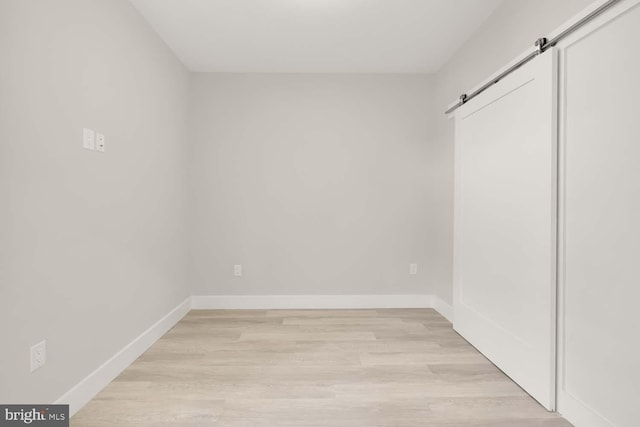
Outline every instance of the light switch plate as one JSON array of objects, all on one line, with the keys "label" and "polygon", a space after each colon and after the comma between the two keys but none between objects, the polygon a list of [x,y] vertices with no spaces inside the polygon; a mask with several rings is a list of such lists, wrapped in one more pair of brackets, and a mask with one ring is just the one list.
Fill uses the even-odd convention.
[{"label": "light switch plate", "polygon": [[89,150],[95,150],[95,133],[92,129],[84,128],[83,131],[83,148]]},{"label": "light switch plate", "polygon": [[238,264],[237,264],[235,265],[234,266],[234,276],[238,277],[242,276],[242,265]]}]

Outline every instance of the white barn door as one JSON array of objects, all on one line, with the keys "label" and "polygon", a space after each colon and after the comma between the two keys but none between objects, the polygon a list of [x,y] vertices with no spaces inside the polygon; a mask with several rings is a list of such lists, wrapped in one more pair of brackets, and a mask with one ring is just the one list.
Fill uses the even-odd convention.
[{"label": "white barn door", "polygon": [[561,43],[560,69],[561,98],[560,187],[562,195],[560,208],[559,333],[559,380],[558,411],[577,427],[640,427],[640,312],[637,305],[640,300],[640,107],[640,0],[623,2]]},{"label": "white barn door", "polygon": [[557,51],[550,49],[458,109],[456,113],[454,280],[454,328],[547,409],[553,410],[555,406],[555,377],[557,169]]}]

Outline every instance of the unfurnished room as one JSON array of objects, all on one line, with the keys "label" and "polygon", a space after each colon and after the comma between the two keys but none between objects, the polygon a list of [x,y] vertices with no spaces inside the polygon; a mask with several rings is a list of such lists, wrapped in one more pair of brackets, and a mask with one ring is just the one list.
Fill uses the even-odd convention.
[{"label": "unfurnished room", "polygon": [[0,0],[0,426],[165,427],[636,427],[640,425],[640,159],[640,0]]}]

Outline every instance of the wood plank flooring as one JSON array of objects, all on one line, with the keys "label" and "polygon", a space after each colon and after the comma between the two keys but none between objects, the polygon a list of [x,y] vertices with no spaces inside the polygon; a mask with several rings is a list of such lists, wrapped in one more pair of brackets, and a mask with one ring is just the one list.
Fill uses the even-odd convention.
[{"label": "wood plank flooring", "polygon": [[566,420],[546,411],[456,333],[448,321],[431,309],[388,309],[380,310],[193,310],[189,314],[71,419],[71,427],[152,427],[163,426],[277,427],[281,426],[318,427],[570,427]]}]

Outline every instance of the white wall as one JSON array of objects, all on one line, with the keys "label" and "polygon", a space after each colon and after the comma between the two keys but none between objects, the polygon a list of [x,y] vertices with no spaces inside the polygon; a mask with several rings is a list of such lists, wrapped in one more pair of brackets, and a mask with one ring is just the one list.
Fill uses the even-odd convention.
[{"label": "white wall", "polygon": [[438,268],[432,272],[435,294],[450,304],[452,300],[453,169],[454,122],[445,117],[444,112],[461,94],[479,84],[527,49],[532,48],[535,40],[548,34],[590,4],[593,0],[507,0],[502,3],[491,16],[469,40],[438,72],[435,77],[435,137],[433,147],[433,180],[440,185],[433,188],[438,192],[432,196],[439,201],[434,206],[435,210],[431,214],[433,220],[437,222],[434,226],[441,230],[432,243],[440,249],[434,252],[431,263]]},{"label": "white wall", "polygon": [[[189,74],[126,0],[1,0],[0,9],[0,281],[0,403],[27,403],[52,402],[187,297],[184,256],[185,140]],[[89,127],[102,131],[108,140],[105,155],[81,149],[82,127]],[[42,370],[29,373],[29,346],[46,338],[49,358]]]},{"label": "white wall", "polygon": [[[249,294],[431,294],[437,247],[433,240],[441,232],[433,227],[434,191],[440,184],[431,179],[431,149],[433,92],[431,76],[369,75],[195,74],[191,91],[191,208],[191,280],[195,295]],[[419,275],[408,276],[409,263],[419,263]],[[233,277],[233,264],[243,264],[243,277]]]}]

